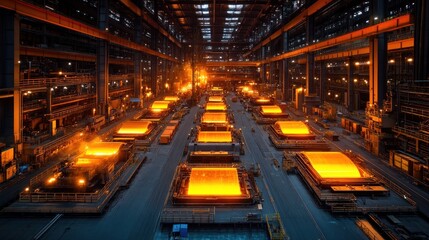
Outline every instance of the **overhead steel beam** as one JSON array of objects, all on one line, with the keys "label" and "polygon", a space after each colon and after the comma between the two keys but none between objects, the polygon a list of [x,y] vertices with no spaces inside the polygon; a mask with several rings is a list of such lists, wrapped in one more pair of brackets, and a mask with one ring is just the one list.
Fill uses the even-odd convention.
[{"label": "overhead steel beam", "polygon": [[[232,0],[234,1],[228,0],[216,0],[216,4],[267,4],[271,2],[273,1],[265,0]],[[168,0],[163,2],[166,4],[178,4],[185,5],[204,4],[213,4],[213,0],[188,0],[180,1]]]},{"label": "overhead steel beam", "polygon": [[120,0],[121,4],[122,3],[137,15],[142,17],[149,25],[156,29],[163,35],[168,38],[168,39],[179,47],[182,47],[180,42],[174,37],[169,34],[162,26],[145,13],[142,13],[141,9],[130,0]]},{"label": "overhead steel beam", "polygon": [[131,49],[142,52],[165,59],[174,62],[178,62],[178,60],[170,56],[163,54],[139,44],[133,42],[100,30],[94,27],[89,26],[83,23],[64,16],[50,11],[46,9],[30,4],[20,0],[2,0],[0,3],[0,7],[14,11],[19,14],[61,27],[86,35],[100,39],[106,40],[112,43]]},{"label": "overhead steel beam", "polygon": [[306,53],[320,50],[342,44],[355,41],[364,38],[382,33],[391,31],[412,25],[411,14],[407,14],[371,26],[336,37],[298,49],[261,61],[261,64],[269,63],[274,61],[278,61],[284,59],[298,56]]},{"label": "overhead steel beam", "polygon": [[246,56],[250,54],[258,49],[263,46],[264,46],[281,35],[282,33],[287,31],[298,25],[300,23],[304,21],[308,18],[308,16],[312,15],[333,1],[334,0],[317,0],[317,1],[312,4],[312,5],[305,9],[297,16],[287,23],[281,28],[265,39],[257,45],[255,46],[247,53],[244,55]]},{"label": "overhead steel beam", "polygon": [[21,46],[20,49],[20,55],[32,56],[43,57],[51,58],[64,59],[78,61],[95,62],[96,58],[95,54],[88,54],[71,52],[59,51],[50,49],[46,49],[33,47]]},{"label": "overhead steel beam", "polygon": [[226,66],[227,67],[231,66],[244,67],[255,67],[259,66],[259,64],[258,62],[242,61],[237,61],[235,62],[213,62],[199,63],[198,66],[213,67],[222,67]]},{"label": "overhead steel beam", "polygon": [[[96,61],[96,54],[89,54],[72,52],[68,52],[49,49],[30,47],[24,46],[20,46],[20,55],[33,56],[51,58],[64,59],[73,61],[94,62]],[[133,65],[133,60],[110,58],[109,59],[109,64],[128,65]]]},{"label": "overhead steel beam", "polygon": [[[316,56],[315,59],[317,61],[333,59],[349,57],[354,56],[365,55],[369,54],[369,47],[366,47],[362,48],[345,51],[321,55]],[[391,42],[388,43],[388,50],[391,51],[405,49],[414,47],[414,38],[407,38],[409,39],[405,39]]]}]

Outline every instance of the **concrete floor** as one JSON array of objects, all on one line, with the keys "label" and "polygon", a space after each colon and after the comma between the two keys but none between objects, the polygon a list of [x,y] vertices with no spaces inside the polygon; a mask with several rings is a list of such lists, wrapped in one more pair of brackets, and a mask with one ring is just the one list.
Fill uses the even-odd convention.
[{"label": "concrete floor", "polygon": [[[198,110],[197,107],[192,107],[189,115],[185,116],[171,145],[158,145],[156,140],[146,155],[148,159],[138,172],[129,188],[119,193],[113,201],[105,215],[93,218],[89,217],[62,217],[45,233],[41,239],[167,239],[169,228],[161,228],[159,222],[160,212],[165,204],[171,181],[176,167],[182,159],[182,155],[191,127],[194,127],[193,119]],[[355,218],[335,216],[318,206],[310,192],[298,175],[288,174],[281,170],[274,167],[272,163],[273,158],[281,160],[282,152],[271,146],[266,132],[251,119],[250,113],[244,112],[241,104],[232,102],[227,98],[235,117],[234,128],[241,128],[245,138],[245,155],[240,157],[246,166],[256,163],[261,166],[262,176],[256,178],[257,183],[263,194],[264,200],[262,214],[279,213],[287,234],[293,239],[366,239],[366,237],[355,224]],[[43,217],[0,217],[0,239],[32,239],[54,216]],[[248,228],[238,229],[210,227],[198,228],[189,226],[190,239],[262,239],[267,238],[265,231]],[[336,143],[340,149],[354,149],[363,152],[358,146],[354,145],[352,137],[347,137]],[[365,158],[370,158],[371,154],[363,154]],[[254,133],[250,130],[255,129]]]}]

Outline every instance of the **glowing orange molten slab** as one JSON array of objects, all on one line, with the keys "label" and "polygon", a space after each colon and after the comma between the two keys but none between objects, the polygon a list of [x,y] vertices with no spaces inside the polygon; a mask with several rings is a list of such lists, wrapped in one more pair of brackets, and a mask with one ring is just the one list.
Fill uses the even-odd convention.
[{"label": "glowing orange molten slab", "polygon": [[274,124],[279,127],[282,133],[286,135],[306,135],[310,134],[310,132],[306,124],[300,121],[278,121]]},{"label": "glowing orange molten slab", "polygon": [[282,111],[279,106],[275,105],[268,105],[266,106],[261,106],[261,111],[266,114],[281,113],[282,113]]},{"label": "glowing orange molten slab", "polygon": [[226,117],[226,113],[224,112],[205,112],[202,117],[202,122],[205,123],[226,123],[227,121]]},{"label": "glowing orange molten slab", "polygon": [[361,174],[356,166],[347,156],[340,152],[302,152],[309,160],[314,169],[315,169],[322,178],[362,178]]},{"label": "glowing orange molten slab", "polygon": [[200,131],[198,135],[198,142],[215,143],[228,143],[232,142],[232,136],[230,131]]},{"label": "glowing orange molten slab", "polygon": [[145,134],[148,130],[148,128],[151,123],[150,121],[128,121],[123,123],[121,128],[119,129],[117,133],[120,134],[134,134],[138,135],[141,134]]},{"label": "glowing orange molten slab", "polygon": [[206,110],[210,111],[211,110],[223,111],[226,110],[226,107],[224,103],[218,103],[208,102],[206,106]]},{"label": "glowing orange molten slab", "polygon": [[236,168],[192,168],[189,182],[188,193],[189,196],[236,196],[241,195],[240,187],[239,182],[237,170]]},{"label": "glowing orange molten slab", "polygon": [[221,96],[210,96],[208,100],[208,102],[222,102],[223,100]]},{"label": "glowing orange molten slab", "polygon": [[152,111],[154,109],[159,109],[164,110],[168,109],[168,104],[169,106],[170,101],[154,101],[151,106]]},{"label": "glowing orange molten slab", "polygon": [[218,87],[214,87],[213,86],[212,91],[223,91],[223,88]]},{"label": "glowing orange molten slab", "polygon": [[248,87],[246,86],[242,88],[242,92],[244,93],[250,91],[248,90],[252,90]]},{"label": "glowing orange molten slab", "polygon": [[270,99],[262,98],[260,98],[256,100],[256,102],[261,103],[266,103],[270,102]]},{"label": "glowing orange molten slab", "polygon": [[176,96],[165,96],[164,99],[164,101],[170,101],[175,102],[180,99]]},{"label": "glowing orange molten slab", "polygon": [[97,143],[93,143],[88,146],[85,152],[85,155],[104,156],[110,156],[116,154],[124,143],[120,142],[95,142]]},{"label": "glowing orange molten slab", "polygon": [[78,159],[75,163],[75,165],[81,166],[85,166],[94,164],[93,159],[85,158],[78,158]]}]

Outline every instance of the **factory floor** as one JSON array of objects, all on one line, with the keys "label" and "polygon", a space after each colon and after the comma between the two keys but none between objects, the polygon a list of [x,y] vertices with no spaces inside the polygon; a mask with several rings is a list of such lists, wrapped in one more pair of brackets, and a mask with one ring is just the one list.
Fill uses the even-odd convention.
[{"label": "factory floor", "polygon": [[[174,172],[179,162],[183,161],[183,150],[188,141],[186,137],[194,125],[193,120],[198,111],[198,107],[192,107],[189,114],[184,117],[174,138],[170,145],[158,145],[156,139],[148,152],[140,156],[147,156],[148,160],[144,163],[128,189],[120,191],[110,205],[106,213],[100,217],[64,216],[52,225],[40,239],[168,239],[170,228],[159,224],[161,212],[166,202]],[[240,156],[243,163],[246,167],[256,164],[260,165],[262,175],[255,179],[263,195],[262,214],[270,214],[279,213],[288,236],[293,239],[366,239],[365,235],[355,224],[355,217],[333,215],[318,205],[311,193],[298,175],[285,173],[282,169],[276,168],[273,162],[273,158],[281,160],[282,152],[274,148],[269,141],[267,134],[260,125],[256,125],[251,117],[251,113],[245,112],[240,102],[232,102],[230,94],[227,99],[235,118],[234,128],[241,128],[245,139],[245,155]],[[0,217],[0,239],[33,239],[53,218],[54,214],[49,216],[13,217],[6,216]],[[268,239],[266,232],[260,229],[225,227],[201,227],[190,225],[188,229],[190,239]],[[348,136],[335,143],[340,149],[354,149],[368,159],[373,156],[365,152],[353,143],[355,136]],[[310,122],[313,127],[318,129],[314,123]],[[389,167],[381,162],[380,166]],[[295,115],[294,118],[304,118]],[[255,132],[250,131],[254,128]]]}]

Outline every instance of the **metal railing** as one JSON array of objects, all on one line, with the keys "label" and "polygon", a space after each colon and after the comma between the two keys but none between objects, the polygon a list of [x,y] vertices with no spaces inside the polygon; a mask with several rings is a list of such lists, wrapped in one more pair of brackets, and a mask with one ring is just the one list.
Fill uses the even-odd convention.
[{"label": "metal railing", "polygon": [[73,107],[69,107],[65,109],[62,109],[54,111],[53,113],[49,115],[50,119],[53,119],[67,116],[68,115],[69,115],[82,112],[82,111],[94,108],[97,105],[94,103],[88,103],[90,104],[82,105],[78,105]]},{"label": "metal railing", "polygon": [[68,85],[81,84],[86,83],[95,82],[96,79],[95,76],[87,75],[84,75],[80,76],[65,77],[45,78],[39,78],[21,79],[20,82],[20,86],[21,88],[40,87],[44,87],[48,85],[54,86],[59,85]]},{"label": "metal railing", "polygon": [[429,135],[409,128],[397,126],[392,127],[392,131],[397,133],[406,135],[406,136],[415,138],[423,141],[429,143]]},{"label": "metal railing", "polygon": [[161,214],[161,222],[164,223],[213,223],[214,221],[215,212],[213,209],[213,212],[210,208],[200,209],[175,209],[169,208],[171,209],[164,209]]}]

